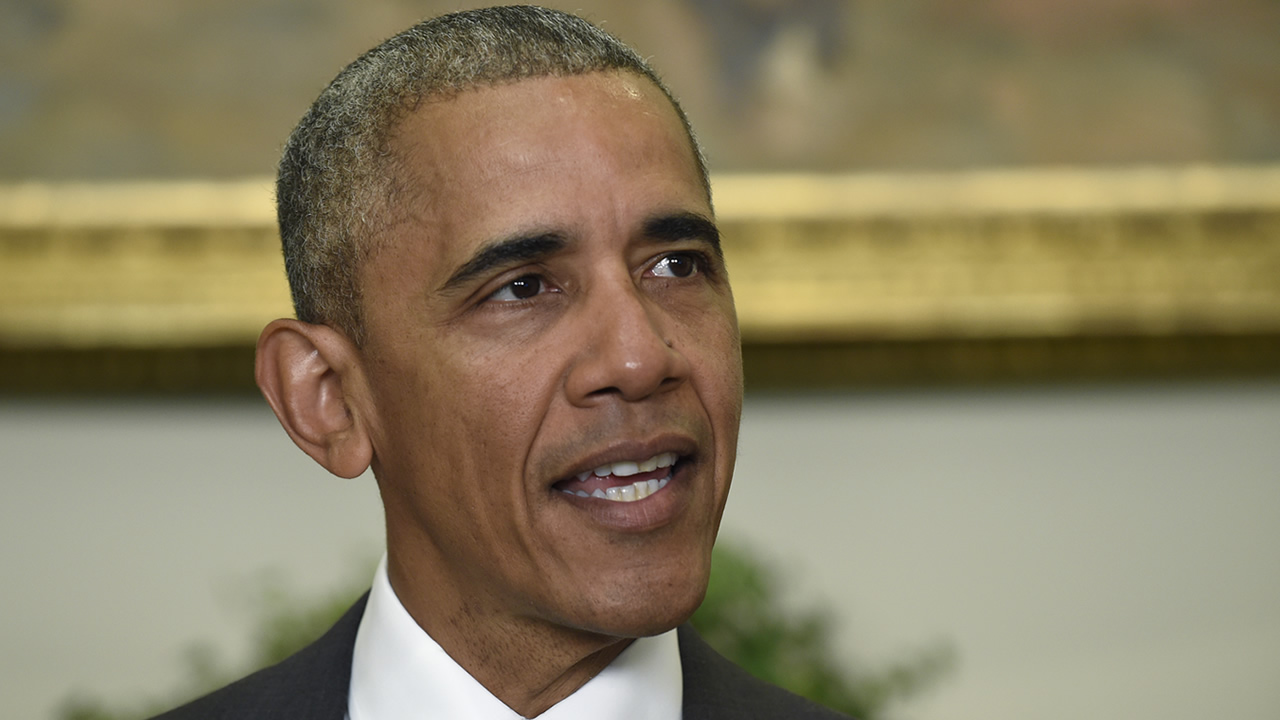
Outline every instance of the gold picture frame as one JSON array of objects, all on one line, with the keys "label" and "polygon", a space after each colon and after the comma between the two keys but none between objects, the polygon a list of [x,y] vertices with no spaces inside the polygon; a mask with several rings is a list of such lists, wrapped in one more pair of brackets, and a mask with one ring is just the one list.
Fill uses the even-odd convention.
[{"label": "gold picture frame", "polygon": [[[1077,378],[1147,378],[1280,374],[1280,166],[1098,169],[1049,169],[900,174],[798,174],[726,175],[713,178],[718,218],[742,327],[748,388],[811,388]],[[0,189],[0,391],[215,391],[252,389],[252,346],[264,322],[290,313],[268,179],[214,182],[20,183]]]}]

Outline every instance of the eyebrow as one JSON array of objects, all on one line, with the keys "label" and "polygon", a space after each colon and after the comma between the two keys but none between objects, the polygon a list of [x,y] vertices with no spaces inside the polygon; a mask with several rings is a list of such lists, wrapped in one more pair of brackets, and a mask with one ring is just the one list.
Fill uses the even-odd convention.
[{"label": "eyebrow", "polygon": [[[441,287],[441,292],[455,291],[472,280],[505,266],[521,264],[547,257],[563,250],[570,243],[565,236],[556,231],[518,235],[494,242],[482,248],[456,270]],[[711,246],[717,257],[722,257],[719,231],[713,222],[700,214],[689,212],[680,212],[647,219],[643,226],[644,237],[664,242],[674,242],[693,239],[702,240]]]},{"label": "eyebrow", "polygon": [[455,271],[441,287],[444,292],[455,290],[475,278],[487,274],[497,268],[533,261],[553,254],[562,250],[569,243],[563,235],[551,232],[516,236],[497,241],[481,249]]},{"label": "eyebrow", "polygon": [[695,239],[701,240],[710,245],[717,257],[723,258],[719,231],[714,222],[699,214],[691,212],[681,212],[649,219],[643,226],[645,236],[652,239],[668,242]]}]

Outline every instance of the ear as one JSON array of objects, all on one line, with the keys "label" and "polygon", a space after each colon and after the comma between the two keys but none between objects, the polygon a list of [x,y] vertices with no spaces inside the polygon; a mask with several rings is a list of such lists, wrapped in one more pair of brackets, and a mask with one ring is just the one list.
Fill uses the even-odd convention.
[{"label": "ear", "polygon": [[358,349],[342,334],[329,327],[280,318],[267,325],[258,339],[255,372],[257,384],[287,433],[302,450],[333,474],[346,478],[355,478],[367,469],[372,459],[372,443],[365,424],[354,409],[353,396],[362,386]]}]

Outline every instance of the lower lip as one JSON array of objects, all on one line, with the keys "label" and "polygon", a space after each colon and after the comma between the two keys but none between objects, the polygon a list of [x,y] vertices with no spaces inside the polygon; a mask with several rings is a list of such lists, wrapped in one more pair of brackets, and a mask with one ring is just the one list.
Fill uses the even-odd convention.
[{"label": "lower lip", "polygon": [[586,498],[552,489],[553,495],[587,514],[597,523],[611,529],[629,532],[644,532],[659,528],[672,522],[686,505],[685,499],[689,491],[690,463],[682,461],[673,466],[669,481],[662,489],[643,499],[630,502],[620,502],[591,497]]}]

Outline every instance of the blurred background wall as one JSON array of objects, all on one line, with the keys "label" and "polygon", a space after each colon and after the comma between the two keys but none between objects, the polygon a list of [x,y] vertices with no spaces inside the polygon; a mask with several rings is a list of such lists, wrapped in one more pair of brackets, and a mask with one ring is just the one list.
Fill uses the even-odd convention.
[{"label": "blurred background wall", "polygon": [[[849,188],[890,188],[891,230],[878,215],[830,225],[783,208],[769,222],[725,210],[742,248],[740,295],[763,274],[796,273],[783,299],[823,286],[805,268],[850,275],[900,241],[914,248],[869,275],[905,279],[874,291],[952,308],[983,287],[983,268],[1002,267],[998,280],[1053,278],[1064,254],[1045,243],[1095,248],[1089,269],[1124,263],[1124,275],[1147,283],[1116,294],[1117,314],[1048,329],[985,310],[945,324],[823,319],[796,337],[759,322],[747,337],[748,387],[739,470],[723,530],[782,567],[793,604],[828,606],[837,617],[839,654],[855,666],[887,662],[942,641],[958,656],[954,672],[892,712],[903,719],[1280,717],[1280,529],[1279,194],[1255,181],[1250,199],[1186,208],[1179,199],[1126,205],[1117,222],[1088,203],[1044,214],[1056,197],[1032,198],[1032,212],[999,210],[996,224],[915,219],[909,199],[970,172],[1072,166],[1098,180],[1092,196],[1122,196],[1132,167],[1271,169],[1280,159],[1280,3],[1270,0],[658,0],[551,3],[584,13],[649,54],[689,111],[717,172],[765,173],[752,181],[869,172],[886,182],[852,185],[820,214],[840,216]],[[248,381],[253,329],[203,344],[165,325],[157,334],[85,330],[131,326],[149,307],[95,300],[92,277],[138,264],[137,247],[177,248],[196,260],[272,244],[259,212],[201,211],[156,235],[138,234],[127,211],[98,224],[36,209],[42,190],[84,182],[230,180],[269,176],[286,133],[322,86],[354,55],[421,17],[473,2],[220,0],[0,0],[0,217],[0,375],[0,674],[0,716],[48,718],[74,693],[124,702],[163,694],[181,678],[183,648],[202,641],[233,659],[248,646],[244,587],[262,572],[284,576],[308,593],[346,582],[380,547],[381,517],[372,482],[333,480],[292,447]],[[46,307],[78,293],[91,309],[67,333],[30,331],[61,316]],[[993,256],[946,250],[1005,234],[1020,238]],[[940,256],[964,272],[900,275]],[[283,309],[276,285],[242,317]],[[861,248],[837,262],[813,260],[827,244]],[[190,286],[214,271],[207,262],[177,280]],[[800,327],[819,313],[807,304],[787,321]],[[809,258],[792,270],[769,249]]]}]

